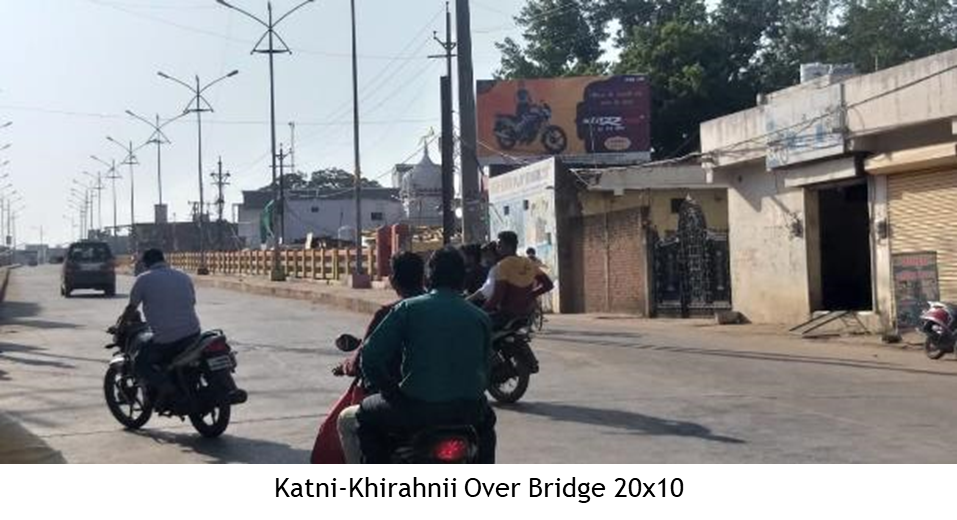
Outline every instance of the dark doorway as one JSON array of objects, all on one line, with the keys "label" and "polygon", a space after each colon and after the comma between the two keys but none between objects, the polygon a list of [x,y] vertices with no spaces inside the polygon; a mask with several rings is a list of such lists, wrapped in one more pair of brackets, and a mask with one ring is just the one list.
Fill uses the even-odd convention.
[{"label": "dark doorway", "polygon": [[867,184],[862,183],[819,190],[821,282],[821,294],[824,310],[843,310],[854,311],[873,310],[872,294],[871,253],[869,232],[870,224]]}]

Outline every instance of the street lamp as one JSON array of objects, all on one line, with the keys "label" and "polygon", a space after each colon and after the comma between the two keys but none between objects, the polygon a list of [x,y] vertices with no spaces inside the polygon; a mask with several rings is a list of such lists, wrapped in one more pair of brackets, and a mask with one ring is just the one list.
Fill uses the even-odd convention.
[{"label": "street lamp", "polygon": [[[97,203],[97,224],[96,228],[98,232],[102,234],[103,229],[102,220],[102,191],[105,189],[102,184],[102,176],[100,171],[95,175],[87,171],[83,171],[82,174],[88,177],[93,181],[95,181],[95,185],[92,185],[90,189],[96,192],[95,198]],[[91,210],[92,208],[92,201],[91,203]]]},{"label": "street lamp", "polygon": [[182,86],[192,92],[193,97],[183,112],[183,114],[195,113],[197,122],[198,150],[199,211],[198,228],[200,239],[200,263],[196,274],[203,275],[209,274],[206,262],[206,244],[203,218],[204,198],[204,180],[202,153],[202,113],[207,112],[214,112],[213,108],[203,95],[211,87],[229,78],[236,76],[240,72],[234,69],[233,71],[202,86],[199,75],[195,75],[195,87],[161,71],[157,74],[162,78],[169,80]]},{"label": "street lamp", "polygon": [[131,110],[126,110],[126,114],[148,125],[154,131],[145,144],[155,144],[157,149],[157,167],[158,197],[158,205],[163,206],[162,163],[162,146],[172,143],[163,131],[164,128],[173,122],[187,115],[187,111],[162,123],[159,113],[155,117],[155,122],[137,114]]},{"label": "street lamp", "polygon": [[[219,4],[238,12],[260,24],[266,29],[266,33],[258,40],[251,53],[267,54],[269,62],[270,96],[271,164],[274,197],[271,227],[273,232],[274,242],[271,279],[275,281],[285,281],[285,275],[280,264],[280,245],[278,230],[278,211],[285,211],[284,200],[280,200],[279,187],[281,179],[277,178],[277,151],[274,58],[276,54],[291,54],[291,50],[282,38],[275,30],[278,25],[295,12],[315,0],[306,0],[288,11],[274,20],[271,2],[267,2],[267,20],[263,20],[252,14],[223,0],[216,0]],[[266,39],[268,47],[262,50],[259,46]],[[282,47],[277,49],[274,40],[278,40]],[[278,172],[279,177],[283,172]]]},{"label": "street lamp", "polygon": [[136,251],[135,220],[135,193],[134,170],[134,166],[139,164],[135,152],[146,145],[135,148],[130,140],[128,146],[109,136],[105,138],[125,151],[127,156],[120,164],[129,166],[130,182],[130,205],[131,209],[129,241],[131,242],[130,247],[132,251]]},{"label": "street lamp", "polygon": [[4,151],[8,149],[12,146],[10,143],[9,143],[2,146],[0,146],[0,151]]},{"label": "street lamp", "polygon": [[8,193],[5,192],[13,186],[9,182],[0,187],[0,236],[2,234],[4,243],[6,243],[9,229],[9,212],[12,205],[14,196],[18,195],[17,189],[14,189]]},{"label": "street lamp", "polygon": [[94,215],[93,209],[94,203],[93,199],[95,189],[94,185],[88,185],[83,183],[76,179],[73,179],[73,183],[83,188],[84,190],[83,194],[85,203],[89,209],[87,210],[89,222],[88,230],[91,231],[95,230]]},{"label": "street lamp", "polygon": [[109,175],[107,178],[111,180],[112,192],[113,216],[113,224],[114,250],[117,249],[118,237],[117,199],[116,182],[117,180],[123,178],[117,173],[115,159],[108,162],[94,155],[90,155],[91,158],[107,167]]},{"label": "street lamp", "polygon": [[12,126],[13,122],[11,121],[9,121],[5,123],[1,125],[0,124],[0,129],[8,128],[8,127]]}]

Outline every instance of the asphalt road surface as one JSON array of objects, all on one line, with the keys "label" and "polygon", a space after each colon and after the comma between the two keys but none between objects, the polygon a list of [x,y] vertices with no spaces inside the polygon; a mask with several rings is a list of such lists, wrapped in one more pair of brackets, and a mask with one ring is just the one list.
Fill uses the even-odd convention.
[{"label": "asphalt road surface", "polygon": [[[957,462],[951,439],[957,428],[957,362],[927,360],[921,354],[889,348],[808,342],[768,334],[663,321],[609,320],[554,317],[534,343],[543,365],[522,404],[499,410],[499,461],[508,463]],[[187,423],[155,416],[142,432],[124,432],[107,411],[102,394],[102,379],[110,353],[103,348],[109,338],[104,332],[124,306],[131,279],[120,276],[118,297],[110,299],[91,293],[64,300],[59,294],[56,267],[42,267],[15,270],[0,320],[0,406],[64,453],[70,462],[95,463],[306,463],[318,423],[349,381],[331,376],[330,368],[342,358],[331,342],[341,332],[361,333],[369,317],[301,302],[200,288],[199,311],[205,327],[224,329],[239,354],[238,383],[250,392],[250,402],[235,409],[229,430],[220,440],[202,440]]]}]

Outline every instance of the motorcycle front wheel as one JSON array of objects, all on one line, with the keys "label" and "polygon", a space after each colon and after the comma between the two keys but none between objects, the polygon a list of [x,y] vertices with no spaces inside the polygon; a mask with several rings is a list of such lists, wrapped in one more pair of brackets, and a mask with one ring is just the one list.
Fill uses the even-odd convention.
[{"label": "motorcycle front wheel", "polygon": [[925,339],[924,350],[927,357],[933,360],[938,360],[942,358],[946,353],[946,351],[938,346],[930,337]]},{"label": "motorcycle front wheel", "polygon": [[[492,367],[493,374],[488,390],[489,394],[497,401],[504,404],[514,404],[522,398],[528,389],[531,371],[524,359],[514,356],[504,358],[504,362],[509,364]],[[505,371],[505,375],[495,375],[503,373],[499,371]]]},{"label": "motorcycle front wheel", "polygon": [[107,371],[104,380],[104,393],[109,410],[116,420],[129,430],[137,430],[141,428],[150,420],[153,410],[145,388],[139,385],[136,380],[116,365],[111,365]]},{"label": "motorcycle front wheel", "polygon": [[518,139],[514,129],[506,127],[503,127],[495,130],[496,139],[501,149],[506,150],[512,150],[517,144]]}]

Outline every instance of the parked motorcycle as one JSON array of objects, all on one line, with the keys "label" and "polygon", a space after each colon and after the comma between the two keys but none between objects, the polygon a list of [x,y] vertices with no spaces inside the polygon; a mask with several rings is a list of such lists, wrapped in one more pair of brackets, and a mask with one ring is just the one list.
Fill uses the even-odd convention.
[{"label": "parked motorcycle", "polygon": [[[393,451],[391,459],[392,464],[478,464],[480,446],[478,434],[472,426],[464,425],[450,425],[443,427],[426,429],[410,436],[396,437],[392,440]],[[345,334],[336,339],[336,348],[345,353],[352,353],[361,346],[361,340],[353,336]],[[357,367],[357,374],[353,383],[353,387],[365,388],[365,382]],[[337,366],[332,373],[337,376],[345,376],[344,372]]]},{"label": "parked motorcycle", "polygon": [[518,402],[527,391],[531,374],[537,372],[537,362],[530,346],[532,334],[530,319],[515,319],[494,334],[493,341],[493,357],[490,369],[490,378],[488,392],[496,401],[505,404],[512,404]]},{"label": "parked motorcycle", "polygon": [[929,302],[929,308],[922,313],[919,319],[919,330],[925,337],[924,349],[928,358],[936,360],[941,358],[948,353],[954,353],[957,342],[957,305],[940,302]]},{"label": "parked motorcycle", "polygon": [[510,150],[519,144],[530,145],[540,136],[541,144],[550,154],[557,155],[563,153],[569,144],[566,132],[559,126],[549,124],[552,116],[551,106],[547,104],[532,106],[524,116],[497,114],[494,131],[499,146],[504,150]]},{"label": "parked motorcycle", "polygon": [[127,429],[134,430],[144,427],[155,411],[161,416],[187,418],[203,437],[212,438],[220,436],[228,428],[232,406],[247,402],[247,393],[237,387],[232,376],[237,366],[236,357],[222,331],[218,330],[204,332],[196,341],[164,368],[177,391],[157,406],[157,391],[135,374],[136,359],[153,334],[138,311],[124,314],[107,332],[112,335],[112,342],[104,348],[118,350],[111,360],[104,379],[104,389],[107,406],[114,417]]}]

